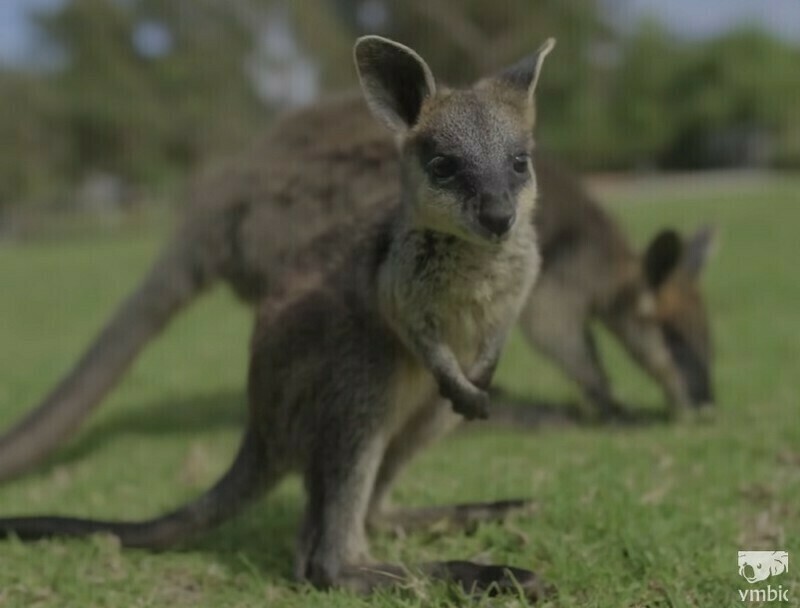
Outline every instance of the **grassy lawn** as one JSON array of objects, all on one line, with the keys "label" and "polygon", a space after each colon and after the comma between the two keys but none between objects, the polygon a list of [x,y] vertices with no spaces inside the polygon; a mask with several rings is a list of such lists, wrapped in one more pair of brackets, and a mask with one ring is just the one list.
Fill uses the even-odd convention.
[{"label": "grassy lawn", "polygon": [[[399,539],[388,535],[375,538],[375,554],[390,560],[484,559],[535,569],[560,590],[547,606],[742,606],[737,589],[751,588],[737,573],[738,549],[787,549],[791,556],[790,572],[770,582],[790,589],[791,606],[800,601],[800,424],[800,270],[800,179],[785,179],[761,189],[647,202],[617,201],[613,207],[640,245],[663,224],[690,229],[707,220],[718,224],[721,244],[705,279],[716,339],[719,413],[712,424],[657,425],[633,429],[574,427],[542,429],[531,433],[499,429],[456,434],[424,454],[402,478],[397,490],[398,503],[423,504],[533,496],[539,503],[537,512],[503,525],[483,525],[470,534],[433,531]],[[51,513],[133,518],[150,516],[179,503],[205,488],[229,463],[243,419],[243,387],[250,314],[221,288],[183,317],[151,348],[78,438],[35,474],[0,487],[0,514]],[[405,593],[360,599],[341,593],[320,593],[290,583],[294,530],[302,504],[299,484],[294,478],[243,516],[177,550],[160,553],[121,549],[109,538],[24,544],[15,541],[0,543],[0,607],[267,606],[450,606],[464,603],[450,588],[420,584]],[[78,354],[122,296],[129,291],[155,254],[162,234],[129,234],[0,246],[0,426],[6,426],[41,397]],[[498,382],[520,394],[574,400],[574,389],[515,337],[502,363]],[[602,343],[619,394],[640,407],[657,407],[660,396],[610,341]],[[485,600],[487,606],[519,606],[517,599]]]}]

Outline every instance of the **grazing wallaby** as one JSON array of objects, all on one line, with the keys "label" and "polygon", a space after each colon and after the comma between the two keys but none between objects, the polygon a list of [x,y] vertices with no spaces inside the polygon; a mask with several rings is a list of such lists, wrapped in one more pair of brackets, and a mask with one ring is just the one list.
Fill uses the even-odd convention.
[{"label": "grazing wallaby", "polygon": [[[324,237],[312,245],[327,251],[326,263],[294,270],[260,307],[251,348],[249,383],[250,420],[236,461],[215,487],[196,501],[168,515],[145,522],[129,523],[50,517],[0,519],[0,531],[28,540],[54,535],[83,535],[103,531],[117,535],[125,546],[163,547],[227,518],[244,503],[294,470],[304,475],[308,499],[296,560],[296,575],[320,587],[339,586],[365,592],[404,579],[404,571],[396,565],[370,564],[365,532],[368,519],[379,520],[386,493],[397,472],[420,445],[462,419],[452,409],[468,417],[485,416],[487,386],[507,331],[517,318],[539,269],[539,257],[533,224],[536,184],[532,162],[533,96],[541,65],[554,43],[550,39],[537,53],[499,74],[463,91],[437,87],[426,63],[409,48],[379,37],[367,36],[356,42],[355,57],[363,93],[374,116],[394,133],[398,144],[402,186],[398,200],[350,234],[351,244],[331,255]],[[460,562],[439,562],[420,566],[422,573],[458,582],[465,590],[496,588],[537,593],[538,581],[530,571]],[[501,514],[515,503],[452,507],[457,518],[468,512]]]},{"label": "grazing wallaby", "polygon": [[[0,480],[20,473],[38,462],[67,439],[125,371],[139,352],[180,311],[220,277],[244,300],[252,304],[273,291],[298,267],[316,267],[352,241],[354,225],[383,211],[397,196],[398,159],[392,138],[372,120],[360,96],[345,95],[283,117],[243,158],[199,176],[188,194],[189,205],[183,222],[139,288],[129,297],[75,367],[32,413],[0,439]],[[700,404],[712,401],[708,325],[698,280],[710,242],[710,232],[701,231],[685,242],[672,230],[655,237],[643,256],[635,253],[616,224],[573,178],[539,152],[534,157],[540,199],[535,218],[543,261],[541,275],[521,322],[525,335],[579,384],[588,400],[605,410],[615,409],[609,383],[595,351],[588,323],[595,318],[606,324],[640,364],[661,384],[671,402]]]}]

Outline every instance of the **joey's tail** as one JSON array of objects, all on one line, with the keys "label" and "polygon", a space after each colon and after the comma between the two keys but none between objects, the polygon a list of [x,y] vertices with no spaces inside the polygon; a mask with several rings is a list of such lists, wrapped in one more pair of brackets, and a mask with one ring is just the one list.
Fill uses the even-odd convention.
[{"label": "joey's tail", "polygon": [[13,534],[22,540],[34,540],[50,537],[76,537],[99,533],[109,533],[118,537],[124,546],[147,548],[165,548],[228,519],[272,485],[277,479],[276,474],[270,474],[270,463],[266,462],[262,448],[253,430],[248,430],[233,464],[213,487],[197,499],[170,513],[150,520],[134,522],[105,521],[63,517],[38,516],[0,519],[0,536],[5,537]]},{"label": "joey's tail", "polygon": [[213,273],[205,267],[191,247],[178,240],[170,244],[135,291],[122,304],[78,362],[40,404],[0,438],[0,481],[18,475],[39,462],[68,438],[115,384],[149,340],[156,336],[177,312],[197,295],[199,291],[213,279]]}]

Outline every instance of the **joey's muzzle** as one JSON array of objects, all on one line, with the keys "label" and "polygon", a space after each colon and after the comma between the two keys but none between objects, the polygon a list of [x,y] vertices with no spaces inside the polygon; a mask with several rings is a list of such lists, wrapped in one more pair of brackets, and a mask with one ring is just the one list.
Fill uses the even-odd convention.
[{"label": "joey's muzzle", "polygon": [[515,221],[516,211],[513,202],[509,196],[505,195],[499,196],[485,193],[480,195],[479,202],[478,220],[481,226],[493,235],[497,237],[501,237],[508,233]]}]

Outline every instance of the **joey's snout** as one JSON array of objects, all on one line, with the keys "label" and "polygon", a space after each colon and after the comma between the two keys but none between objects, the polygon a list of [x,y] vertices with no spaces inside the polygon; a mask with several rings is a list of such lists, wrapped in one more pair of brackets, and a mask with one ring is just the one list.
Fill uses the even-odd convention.
[{"label": "joey's snout", "polygon": [[497,195],[485,193],[479,196],[478,220],[481,226],[488,231],[495,237],[501,237],[507,234],[513,225],[516,217],[516,210],[510,196],[506,195]]}]

